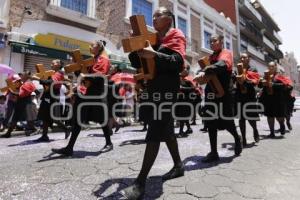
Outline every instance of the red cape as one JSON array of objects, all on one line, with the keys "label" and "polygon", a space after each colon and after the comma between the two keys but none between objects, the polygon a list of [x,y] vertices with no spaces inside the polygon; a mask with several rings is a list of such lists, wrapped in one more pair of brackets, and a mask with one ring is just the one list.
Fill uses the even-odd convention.
[{"label": "red cape", "polygon": [[87,91],[87,88],[83,85],[81,85],[77,87],[77,89],[81,94],[85,95]]},{"label": "red cape", "polygon": [[178,29],[171,28],[171,29],[168,33],[162,40],[162,41],[161,45],[172,50],[178,53],[182,56],[183,60],[185,59],[186,55],[186,40],[184,35],[182,31]]},{"label": "red cape", "polygon": [[258,85],[260,80],[260,75],[256,72],[251,71],[247,71],[246,76],[246,80],[251,81],[253,84]]},{"label": "red cape", "polygon": [[96,59],[96,62],[92,67],[90,71],[90,73],[99,73],[103,75],[107,75],[109,71],[111,65],[109,60],[108,58],[101,55]]},{"label": "red cape", "polygon": [[213,63],[217,62],[221,60],[222,60],[226,63],[227,69],[230,72],[232,72],[233,64],[233,55],[231,51],[226,49],[224,49],[218,54],[212,54],[210,57],[210,62]]},{"label": "red cape", "polygon": [[188,75],[189,76],[185,76],[184,79],[185,80],[190,82],[193,86],[195,89],[197,87],[197,83],[193,80],[194,78],[192,76]]},{"label": "red cape", "polygon": [[64,80],[64,73],[60,71],[56,71],[58,72],[54,72],[56,73],[51,76],[52,80],[56,81],[54,82],[59,82]]},{"label": "red cape", "polygon": [[289,77],[279,74],[275,75],[275,81],[279,81],[285,85],[288,86],[292,86],[292,82]]},{"label": "red cape", "polygon": [[35,85],[32,82],[28,81],[26,82],[20,87],[19,96],[20,97],[22,98],[30,96],[32,92],[34,92],[36,89]]}]

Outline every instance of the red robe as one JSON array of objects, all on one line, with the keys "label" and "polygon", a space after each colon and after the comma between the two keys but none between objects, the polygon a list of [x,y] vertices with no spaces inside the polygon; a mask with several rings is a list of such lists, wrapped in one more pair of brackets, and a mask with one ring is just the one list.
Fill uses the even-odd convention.
[{"label": "red robe", "polygon": [[36,90],[36,89],[35,85],[30,81],[26,81],[28,82],[23,83],[21,87],[20,86],[19,95],[20,98],[24,98],[32,95],[30,94]]},{"label": "red robe", "polygon": [[251,71],[247,71],[246,76],[246,80],[249,81],[255,85],[258,85],[260,80],[260,75],[256,72]]},{"label": "red robe", "polygon": [[98,55],[96,62],[92,67],[90,71],[90,73],[98,73],[102,75],[107,75],[109,71],[111,64],[108,58],[101,55],[99,57]]},{"label": "red robe", "polygon": [[161,44],[162,46],[170,49],[180,54],[181,55],[183,60],[185,59],[186,55],[186,40],[184,35],[182,31],[178,29],[171,28],[170,30],[164,38],[162,39]]},{"label": "red robe", "polygon": [[292,86],[292,82],[289,77],[279,74],[276,74],[274,80],[277,81],[281,82],[282,83],[286,86]]},{"label": "red robe", "polygon": [[222,51],[221,52],[217,54],[215,53],[210,56],[210,61],[211,63],[215,63],[221,60],[223,60],[225,62],[227,67],[227,71],[232,72],[233,64],[233,55],[231,51],[226,49],[222,49]]}]

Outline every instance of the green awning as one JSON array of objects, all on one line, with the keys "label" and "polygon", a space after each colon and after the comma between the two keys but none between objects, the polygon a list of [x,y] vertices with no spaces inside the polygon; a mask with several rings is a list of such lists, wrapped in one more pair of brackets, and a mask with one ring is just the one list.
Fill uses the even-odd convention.
[{"label": "green awning", "polygon": [[12,50],[12,52],[17,53],[26,54],[44,57],[52,58],[56,59],[69,60],[70,58],[70,52],[63,51],[59,50],[51,49],[52,48],[43,47],[27,43],[12,41],[10,41],[10,45]]},{"label": "green awning", "polygon": [[[9,43],[11,47],[12,52],[17,53],[33,55],[38,56],[51,58],[55,59],[70,60],[71,56],[71,52],[61,51],[63,50],[58,50],[31,44],[27,43],[20,42],[14,41],[10,41]],[[115,65],[123,71],[131,72],[135,72],[136,70],[135,69],[131,67],[131,64],[125,61],[121,61],[110,59],[112,65]],[[89,56],[83,55],[84,60],[85,59],[90,57]]]}]

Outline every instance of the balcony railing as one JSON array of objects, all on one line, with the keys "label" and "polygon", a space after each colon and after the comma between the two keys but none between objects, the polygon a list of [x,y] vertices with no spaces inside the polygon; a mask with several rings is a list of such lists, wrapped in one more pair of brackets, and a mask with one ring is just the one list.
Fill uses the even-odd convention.
[{"label": "balcony railing", "polygon": [[263,42],[269,47],[273,50],[275,51],[275,46],[269,39],[264,36],[263,37]]},{"label": "balcony railing", "polygon": [[257,50],[258,49],[253,46],[249,44],[248,45],[247,49],[248,51],[248,52],[254,55],[262,60],[266,59],[265,58],[265,57],[263,53]]},{"label": "balcony railing", "polygon": [[[95,14],[96,10],[95,7],[95,0],[86,0],[87,4],[81,7],[80,6],[82,5],[78,5],[79,7],[74,6],[73,4],[67,5],[62,5],[62,4],[61,0],[50,0],[48,5],[46,9],[46,12],[50,15],[65,19],[88,26],[93,27],[95,28],[99,26],[101,22],[101,20],[97,19]],[[87,11],[82,10],[84,7]]]},{"label": "balcony railing", "polygon": [[242,1],[244,4],[251,12],[259,21],[262,21],[262,17],[259,13],[257,10],[256,12],[256,10],[249,1],[250,0],[244,0]]},{"label": "balcony railing", "polygon": [[278,42],[279,40],[281,44],[282,43],[282,39],[280,35],[275,31],[273,31],[274,38],[275,36],[278,40]]}]

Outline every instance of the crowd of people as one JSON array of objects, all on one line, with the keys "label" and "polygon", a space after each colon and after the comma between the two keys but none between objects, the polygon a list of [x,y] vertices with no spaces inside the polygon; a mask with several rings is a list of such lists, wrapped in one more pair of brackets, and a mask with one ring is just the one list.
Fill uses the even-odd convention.
[{"label": "crowd of people", "polygon": [[[280,127],[278,131],[283,136],[286,132],[286,127],[292,131],[291,119],[294,99],[292,81],[278,71],[276,62],[270,62],[264,76],[260,75],[255,67],[249,65],[251,57],[246,52],[241,54],[239,64],[242,70],[237,71],[233,59],[232,52],[224,48],[223,35],[211,35],[210,45],[213,52],[208,58],[209,64],[199,61],[199,69],[196,76],[192,78],[190,70],[185,61],[186,38],[180,30],[173,27],[175,20],[173,13],[162,6],[154,13],[153,24],[158,36],[158,44],[153,46],[148,43],[144,49],[129,54],[129,59],[133,67],[139,69],[142,64],[142,59],[154,59],[156,68],[155,77],[151,80],[141,80],[136,82],[135,86],[128,84],[117,84],[109,79],[119,71],[112,68],[109,60],[103,53],[105,49],[105,41],[97,41],[90,47],[96,63],[88,69],[88,74],[74,73],[81,78],[81,82],[75,85],[67,77],[63,69],[64,65],[60,60],[53,60],[51,68],[56,72],[44,81],[28,71],[8,78],[18,87],[17,91],[8,90],[6,94],[0,96],[0,113],[1,131],[7,130],[1,137],[10,138],[17,122],[26,121],[26,131],[28,135],[36,131],[35,125],[41,124],[42,136],[35,142],[49,142],[48,129],[54,122],[65,131],[65,138],[71,137],[67,146],[59,149],[51,149],[54,153],[71,156],[78,136],[85,124],[95,122],[100,124],[104,134],[106,143],[100,152],[107,152],[113,150],[113,144],[111,140],[113,128],[120,129],[120,121],[116,118],[122,118],[127,124],[131,123],[132,119],[141,121],[144,126],[142,131],[147,131],[146,138],[146,147],[141,170],[134,184],[122,191],[123,196],[129,199],[139,199],[144,195],[146,179],[158,154],[161,142],[165,142],[174,162],[174,167],[162,177],[164,181],[184,175],[184,165],[180,156],[177,140],[178,137],[186,137],[193,132],[191,125],[195,125],[197,115],[201,116],[204,127],[200,130],[208,132],[211,150],[202,161],[207,162],[215,162],[219,160],[217,145],[218,130],[227,130],[233,137],[235,143],[234,152],[237,157],[241,154],[243,147],[247,145],[246,128],[246,120],[252,128],[254,140],[257,144],[260,139],[257,123],[262,114],[266,115],[270,130],[269,138],[275,138],[275,118],[278,122]],[[40,94],[37,90],[33,80],[39,81],[45,90]],[[240,137],[233,118],[239,118]],[[176,123],[179,127],[179,133],[175,134],[174,127]],[[96,106],[92,104],[104,104],[107,108]],[[115,108],[122,111],[116,116]],[[107,96],[101,96],[107,88]],[[222,85],[221,89],[217,86],[218,81]],[[40,103],[36,103],[37,95]],[[107,77],[107,83],[102,77]],[[162,108],[167,111],[161,112]]]}]

